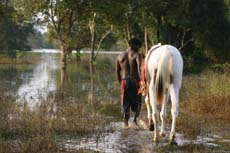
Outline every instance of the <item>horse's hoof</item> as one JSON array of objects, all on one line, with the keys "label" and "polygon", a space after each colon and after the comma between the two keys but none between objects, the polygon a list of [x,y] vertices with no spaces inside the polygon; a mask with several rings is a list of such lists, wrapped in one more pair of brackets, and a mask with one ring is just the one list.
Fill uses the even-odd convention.
[{"label": "horse's hoof", "polygon": [[162,131],[160,134],[161,137],[165,137],[165,135]]},{"label": "horse's hoof", "polygon": [[154,144],[156,144],[157,146],[158,142],[158,138],[154,138],[153,140]]},{"label": "horse's hoof", "polygon": [[170,145],[174,145],[177,146],[178,145],[176,141],[170,141],[169,143]]},{"label": "horse's hoof", "polygon": [[175,142],[175,134],[170,134],[169,140],[171,142],[169,143],[174,142]]},{"label": "horse's hoof", "polygon": [[154,124],[150,124],[149,129],[150,131],[154,131]]},{"label": "horse's hoof", "polygon": [[173,134],[170,135],[170,139],[169,142],[170,140],[169,144],[172,145],[177,145],[177,142],[175,140],[175,135]]}]

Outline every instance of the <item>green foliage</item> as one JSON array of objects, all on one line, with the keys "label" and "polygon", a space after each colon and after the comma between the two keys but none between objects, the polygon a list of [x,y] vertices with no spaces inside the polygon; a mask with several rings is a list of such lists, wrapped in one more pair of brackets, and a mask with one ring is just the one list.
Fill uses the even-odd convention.
[{"label": "green foliage", "polygon": [[52,48],[56,48],[55,43],[55,42],[48,38],[47,33],[45,33],[43,34],[38,31],[33,32],[35,33],[29,35],[28,38],[28,43],[27,43],[30,47],[35,49],[44,48],[50,49]]},{"label": "green foliage", "polygon": [[33,32],[33,26],[32,24],[28,22],[20,21],[20,22],[15,19],[14,20],[14,15],[15,11],[10,2],[5,1],[1,1],[0,4],[0,34],[1,32],[0,39],[0,53],[9,55],[11,57],[16,57],[16,51],[21,50],[27,51],[31,49],[30,48],[27,44],[27,38],[29,34]]},{"label": "green foliage", "polygon": [[227,20],[227,16],[226,5],[225,5],[223,0],[212,0],[210,1],[201,0],[197,1],[191,1],[190,4],[190,12],[191,26],[193,30],[193,34],[194,40],[195,45],[205,51],[205,55],[213,61],[225,61],[230,59],[230,55],[228,49],[229,51],[230,45],[229,47],[230,42],[228,37],[230,33],[230,24]]},{"label": "green foliage", "polygon": [[[81,1],[69,0],[63,1],[59,0],[55,1],[19,0],[15,0],[14,3],[17,10],[17,15],[24,19],[30,20],[34,20],[39,23],[47,23],[49,31],[49,37],[55,40],[64,51],[70,51],[74,49],[90,48],[93,50],[100,49],[100,44],[102,49],[119,48],[121,46],[115,47],[119,42],[123,41],[122,45],[123,49],[125,42],[132,37],[137,37],[143,41],[145,40],[145,33],[147,30],[148,36],[148,40],[151,45],[161,42],[163,44],[170,44],[179,48],[185,60],[185,63],[189,63],[192,69],[196,67],[195,63],[204,64],[208,64],[212,62],[219,63],[223,63],[230,60],[230,36],[230,4],[229,0],[209,0],[211,1],[201,0],[196,1],[190,0],[141,0],[137,1],[129,0],[125,1],[119,0],[114,1],[102,0],[93,0]],[[108,31],[109,33],[104,39],[100,40]],[[111,32],[111,24],[113,28]]]},{"label": "green foliage", "polygon": [[84,1],[75,1],[71,0],[63,1],[57,0],[59,1],[47,1],[27,0],[23,0],[21,1],[17,0],[14,2],[16,9],[17,7],[19,13],[24,15],[28,20],[32,19],[41,24],[45,22],[47,26],[48,24],[48,29],[50,33],[50,36],[54,39],[56,39],[60,46],[64,47],[65,51],[69,46],[73,46],[71,44],[74,38],[79,36],[78,35],[79,25],[81,25],[81,29],[83,29],[82,22],[80,22],[81,20],[85,18],[84,12],[86,12],[86,6],[85,8],[86,2]]},{"label": "green foliage", "polygon": [[230,73],[230,63],[227,62],[223,64],[215,64],[211,67],[214,72],[225,73]]}]

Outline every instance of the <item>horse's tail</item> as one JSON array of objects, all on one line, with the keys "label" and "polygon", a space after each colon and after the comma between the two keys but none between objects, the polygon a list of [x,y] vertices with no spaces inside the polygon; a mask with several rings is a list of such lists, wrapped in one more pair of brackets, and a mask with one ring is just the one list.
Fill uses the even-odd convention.
[{"label": "horse's tail", "polygon": [[171,56],[170,52],[168,50],[167,46],[162,50],[162,54],[160,55],[160,59],[158,64],[155,83],[155,88],[156,102],[157,104],[161,104],[162,103],[164,94],[166,89],[170,82],[170,72],[169,67]]}]

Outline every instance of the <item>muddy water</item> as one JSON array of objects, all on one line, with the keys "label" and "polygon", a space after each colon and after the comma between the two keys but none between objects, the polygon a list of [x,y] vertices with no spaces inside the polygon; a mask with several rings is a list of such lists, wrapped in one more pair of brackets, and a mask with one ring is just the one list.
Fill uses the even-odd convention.
[{"label": "muddy water", "polygon": [[[68,150],[71,151],[82,149],[92,150],[97,152],[116,153],[130,153],[135,152],[141,153],[164,152],[174,152],[172,148],[168,150],[169,147],[173,147],[169,143],[168,138],[170,130],[169,125],[166,129],[166,136],[160,139],[159,143],[153,143],[152,140],[153,132],[149,131],[146,127],[146,122],[140,119],[138,128],[134,123],[130,122],[130,125],[128,129],[123,129],[123,122],[116,122],[110,123],[107,128],[113,128],[114,132],[113,133],[109,132],[105,132],[99,135],[92,135],[89,137],[85,137],[78,139],[73,139],[63,140],[61,144]],[[173,146],[175,148],[175,147],[182,152],[194,152],[185,146],[192,146],[197,147],[195,146],[201,145],[208,148],[210,152],[212,148],[214,152],[218,151],[219,152],[228,152],[222,148],[220,143],[230,143],[230,139],[224,139],[220,136],[216,135],[209,135],[209,137],[204,137],[198,136],[197,139],[192,140],[188,140],[184,138],[183,134],[176,133],[176,139],[177,145]]]},{"label": "muddy water", "polygon": [[[21,67],[3,66],[0,67],[0,87],[1,85],[0,92],[4,95],[10,95],[15,97],[15,102],[21,105],[27,105],[32,110],[37,109],[35,108],[48,99],[56,99],[55,95],[60,91],[77,103],[84,103],[87,101],[91,101],[105,105],[105,109],[102,114],[115,120],[119,117],[120,113],[110,114],[111,108],[107,108],[105,104],[119,104],[119,87],[115,82],[113,65],[115,56],[111,57],[111,55],[103,61],[103,64],[94,69],[93,76],[90,73],[90,69],[86,62],[80,65],[74,64],[69,64],[66,70],[62,70],[58,64],[59,62],[59,58],[57,54],[43,53],[42,55],[42,62],[34,65],[25,65]],[[169,125],[167,125],[166,137],[162,138],[158,144],[152,143],[152,137],[153,133],[147,130],[146,122],[141,119],[146,117],[143,115],[139,121],[139,127],[134,126],[134,124],[130,121],[130,128],[124,129],[121,119],[116,122],[112,122],[105,127],[104,126],[103,132],[88,135],[83,137],[73,138],[60,138],[59,143],[61,148],[69,151],[88,150],[99,152],[106,152],[111,153],[116,152],[120,153],[133,152],[147,153],[156,152],[172,152],[166,149],[170,146],[168,143]],[[225,144],[229,145],[230,140],[217,135],[198,136],[196,139],[192,140],[185,139],[182,133],[177,133],[176,136],[177,148],[182,152],[188,152],[186,146],[197,146],[201,145],[207,147],[209,152],[211,150],[222,152],[227,152],[226,148],[222,149]]]}]

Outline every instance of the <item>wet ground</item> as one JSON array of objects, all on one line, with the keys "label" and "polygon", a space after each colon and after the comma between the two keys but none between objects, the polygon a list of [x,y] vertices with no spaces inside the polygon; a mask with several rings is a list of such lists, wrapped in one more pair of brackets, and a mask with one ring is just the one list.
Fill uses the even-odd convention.
[{"label": "wet ground", "polygon": [[[228,152],[228,150],[222,149],[221,143],[230,143],[230,139],[224,139],[223,137],[216,135],[210,135],[206,137],[199,136],[194,140],[189,140],[184,138],[183,134],[176,133],[176,137],[175,142],[176,140],[177,145],[170,145],[168,140],[169,132],[170,132],[169,125],[166,129],[166,136],[160,139],[159,143],[157,144],[152,141],[153,132],[152,132],[147,129],[147,125],[145,121],[139,119],[139,128],[133,122],[129,122],[129,128],[123,128],[123,122],[114,122],[107,126],[108,131],[98,135],[94,135],[88,136],[78,139],[71,139],[65,140],[60,144],[66,149],[70,151],[74,151],[78,150],[83,149],[89,150],[97,152],[116,153],[145,153],[160,152],[164,151],[169,152],[176,152],[178,151],[168,150],[169,146],[170,147],[178,148],[175,150],[180,150],[179,152],[191,152],[184,146],[197,146],[201,145],[207,148],[205,152],[209,150],[208,152],[213,150],[215,152]],[[202,148],[200,151],[202,152]],[[180,149],[181,146],[181,150]]]}]

